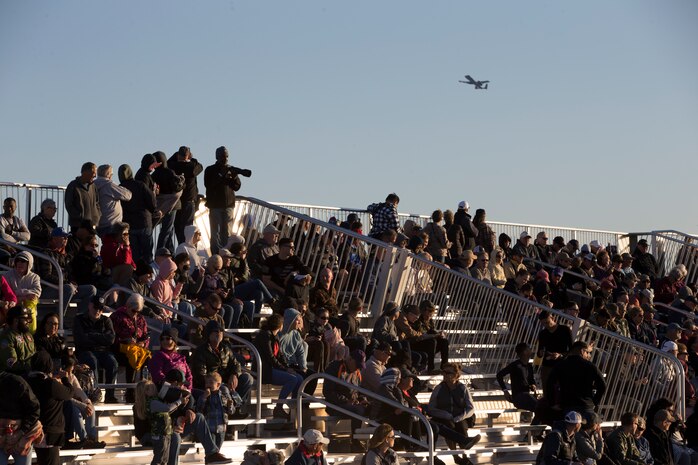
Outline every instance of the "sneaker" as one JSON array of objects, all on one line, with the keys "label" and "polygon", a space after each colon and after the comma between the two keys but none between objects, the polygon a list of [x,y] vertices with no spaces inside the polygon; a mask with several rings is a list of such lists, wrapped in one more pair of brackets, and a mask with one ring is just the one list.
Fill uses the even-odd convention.
[{"label": "sneaker", "polygon": [[67,450],[75,450],[83,448],[82,446],[83,442],[81,441],[65,441],[64,446],[63,444],[62,449]]},{"label": "sneaker", "polygon": [[290,413],[286,413],[281,405],[278,406],[273,409],[273,418],[276,419],[281,419],[283,420],[290,421]]},{"label": "sneaker", "polygon": [[104,400],[104,403],[109,404],[118,404],[119,402],[117,398],[112,394],[113,395],[107,395]]},{"label": "sneaker", "polygon": [[205,457],[205,463],[206,465],[217,464],[224,464],[231,463],[232,461],[233,460],[226,457],[218,452],[215,452]]},{"label": "sneaker", "polygon": [[463,449],[469,449],[476,445],[481,439],[481,435],[479,434],[471,438],[464,444],[462,446]]},{"label": "sneaker", "polygon": [[88,438],[82,442],[82,449],[103,449],[106,447],[106,443],[103,441],[99,441],[92,439]]},{"label": "sneaker", "polygon": [[234,413],[228,416],[230,417],[227,417],[231,420],[240,420],[248,418],[251,415],[248,413],[244,413],[239,411],[239,410]]},{"label": "sneaker", "polygon": [[453,457],[454,462],[458,465],[473,465],[469,458],[468,459],[465,455],[461,456],[455,455]]}]

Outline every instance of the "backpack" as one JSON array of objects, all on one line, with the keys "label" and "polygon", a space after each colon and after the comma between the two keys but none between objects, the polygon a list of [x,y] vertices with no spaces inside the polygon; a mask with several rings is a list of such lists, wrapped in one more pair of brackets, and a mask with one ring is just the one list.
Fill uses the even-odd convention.
[{"label": "backpack", "polygon": [[98,403],[102,401],[102,391],[96,385],[96,381],[94,373],[91,369],[87,368],[88,369],[76,369],[74,373],[82,389],[93,404]]}]

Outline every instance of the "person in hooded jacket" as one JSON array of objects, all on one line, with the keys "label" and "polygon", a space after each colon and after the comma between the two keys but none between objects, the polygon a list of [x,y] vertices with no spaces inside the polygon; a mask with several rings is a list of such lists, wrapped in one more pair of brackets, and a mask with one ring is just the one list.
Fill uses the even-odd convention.
[{"label": "person in hooded jacket", "polygon": [[[176,272],[177,268],[176,264],[169,257],[160,264],[158,275],[150,286],[152,297],[162,304],[171,307],[175,306],[174,302],[178,297],[183,285],[182,283],[174,283],[173,278]],[[172,312],[163,308],[162,313],[168,323],[173,317]],[[182,328],[182,336],[184,333],[184,328]]]},{"label": "person in hooded jacket", "polygon": [[152,177],[152,173],[160,164],[153,154],[145,154],[142,158],[140,167],[135,175],[135,179],[144,183],[157,195],[158,191],[158,187],[153,178]]},{"label": "person in hooded jacket", "polygon": [[117,184],[112,181],[113,169],[111,165],[106,164],[98,166],[97,171],[98,176],[93,183],[97,189],[101,214],[99,222],[96,226],[98,235],[102,237],[106,234],[110,233],[113,225],[123,220],[123,213],[121,201],[129,201],[132,196],[131,192],[126,188]]},{"label": "person in hooded jacket", "polygon": [[[305,378],[315,373],[315,371],[309,369],[307,363],[308,345],[303,339],[301,332],[303,328],[303,316],[296,310],[292,308],[287,308],[284,312],[284,324],[278,338],[280,350],[285,356],[290,367]],[[313,394],[317,385],[317,379],[306,384],[305,392],[311,395]]]},{"label": "person in hooded jacket", "polygon": [[177,152],[167,161],[167,166],[177,174],[184,177],[184,185],[180,199],[181,207],[176,213],[174,227],[176,236],[179,243],[185,242],[184,228],[194,222],[195,214],[198,209],[199,194],[197,182],[197,176],[203,172],[203,166],[192,155],[190,148],[182,145]]},{"label": "person in hooded jacket", "polygon": [[42,292],[42,289],[39,275],[33,272],[34,257],[29,252],[21,251],[14,258],[13,268],[4,275],[6,281],[9,285],[16,297],[18,306],[23,306],[30,309],[32,320],[30,324],[30,328],[32,333],[36,330],[36,305]]},{"label": "person in hooded jacket", "polygon": [[164,247],[168,249],[171,253],[174,252],[174,224],[176,213],[181,207],[180,200],[185,181],[183,176],[178,175],[174,170],[168,168],[166,154],[160,151],[156,151],[153,155],[159,164],[152,173],[152,177],[154,181],[158,186],[157,200],[158,208],[163,214],[161,221],[161,227],[157,242],[157,249]]},{"label": "person in hooded jacket", "polygon": [[199,229],[196,225],[189,225],[184,228],[184,241],[179,243],[175,251],[175,255],[186,253],[189,257],[190,264],[189,273],[191,275],[202,266],[203,261],[202,258],[198,253],[198,247],[201,237],[201,233]]},{"label": "person in hooded jacket", "polygon": [[36,448],[37,460],[37,465],[60,465],[60,449],[65,441],[65,431],[66,427],[63,413],[64,409],[63,403],[70,400],[73,396],[73,389],[69,380],[65,377],[65,373],[61,370],[54,377],[53,362],[50,355],[45,351],[40,351],[32,358],[31,369],[28,375],[28,382],[40,403],[40,417],[47,447]]},{"label": "person in hooded jacket", "polygon": [[152,357],[148,362],[148,369],[152,379],[156,385],[161,386],[164,381],[167,374],[170,370],[175,369],[182,371],[185,380],[183,384],[189,392],[193,389],[193,376],[185,356],[178,352],[177,347],[179,338],[178,332],[175,328],[164,326],[160,336],[160,350],[153,352]]},{"label": "person in hooded jacket", "polygon": [[158,220],[161,214],[157,208],[156,199],[153,189],[147,183],[134,179],[131,166],[124,164],[119,167],[118,173],[121,186],[129,190],[133,194],[130,201],[121,201],[123,212],[123,221],[130,225],[130,237],[133,257],[136,261],[142,258],[147,263],[153,262],[153,231],[154,221]]}]

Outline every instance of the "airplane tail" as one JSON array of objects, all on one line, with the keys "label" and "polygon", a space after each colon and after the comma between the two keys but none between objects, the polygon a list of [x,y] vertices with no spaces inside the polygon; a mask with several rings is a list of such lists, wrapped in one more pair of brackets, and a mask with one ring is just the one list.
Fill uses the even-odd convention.
[{"label": "airplane tail", "polygon": [[484,87],[484,89],[488,89],[488,84],[485,84]]}]

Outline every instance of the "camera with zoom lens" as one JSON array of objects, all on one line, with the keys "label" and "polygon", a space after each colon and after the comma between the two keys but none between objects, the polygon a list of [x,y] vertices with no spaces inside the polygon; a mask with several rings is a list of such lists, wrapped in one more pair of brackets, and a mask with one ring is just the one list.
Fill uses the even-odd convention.
[{"label": "camera with zoom lens", "polygon": [[251,177],[252,173],[250,169],[244,169],[232,166],[228,166],[228,176],[230,177],[234,177],[240,175],[246,177]]}]

